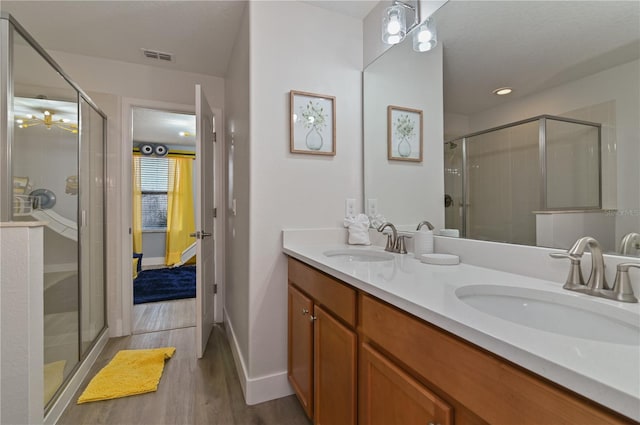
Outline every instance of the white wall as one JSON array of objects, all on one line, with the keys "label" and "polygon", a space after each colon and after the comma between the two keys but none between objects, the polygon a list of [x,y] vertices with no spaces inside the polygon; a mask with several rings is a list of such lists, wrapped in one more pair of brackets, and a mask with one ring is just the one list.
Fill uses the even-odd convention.
[{"label": "white wall", "polygon": [[[231,176],[231,182],[227,181],[225,198],[232,196],[236,199],[237,213],[235,217],[228,207],[227,211],[226,236],[227,245],[225,298],[224,303],[226,325],[232,328],[235,338],[233,344],[238,346],[236,353],[240,358],[235,361],[248,365],[249,347],[249,225],[250,165],[250,81],[249,18],[250,8],[246,6],[227,70],[225,125],[227,152],[227,157],[233,144],[233,176],[226,175],[228,180]],[[241,379],[246,372],[241,366],[239,372]],[[229,182],[233,187],[233,194],[229,194]],[[231,202],[227,201],[229,207]]]},{"label": "white wall", "polygon": [[465,115],[453,113],[449,113],[445,112],[444,117],[444,140],[448,141],[458,137],[463,136],[470,133],[469,128],[469,117]]},{"label": "white wall", "polygon": [[43,371],[44,358],[43,271],[43,223],[32,222],[27,225],[23,223],[0,223],[0,343],[1,349],[0,374],[0,424],[33,424],[42,423],[43,413],[44,386]]},{"label": "white wall", "polygon": [[[414,52],[410,40],[405,40],[402,44],[394,46],[375,62],[367,67],[364,74],[364,93],[365,195],[367,199],[377,199],[378,211],[389,221],[397,225],[415,226],[423,220],[428,220],[437,228],[444,228],[443,114],[443,53],[441,45],[429,52],[421,53]],[[387,155],[387,105],[392,105],[423,110],[423,162],[388,161]]]},{"label": "white wall", "polygon": [[[291,390],[287,382],[287,262],[282,250],[282,228],[333,227],[342,225],[345,198],[354,198],[362,202],[361,82],[362,60],[362,21],[299,2],[251,2],[249,6],[249,58],[245,57],[246,43],[236,47],[232,68],[242,73],[234,83],[234,73],[229,72],[229,93],[235,93],[234,100],[228,99],[228,113],[234,115],[236,152],[235,160],[235,187],[238,215],[230,221],[230,229],[236,233],[233,252],[236,263],[232,264],[228,292],[227,308],[246,369],[246,376],[239,377],[246,384],[245,398],[251,404],[289,394]],[[289,90],[298,90],[336,96],[336,156],[295,155],[289,152]],[[250,100],[250,158],[245,157],[247,151],[243,144],[248,133],[245,113],[247,92]],[[248,62],[250,63],[250,90],[241,87]],[[237,250],[247,246],[245,239],[237,240],[249,230],[249,253]],[[250,189],[242,186],[247,175],[250,179]],[[250,209],[244,198],[249,193]],[[247,269],[249,282],[243,281]],[[249,213],[249,223],[243,222]],[[287,24],[282,24],[285,15]]]}]

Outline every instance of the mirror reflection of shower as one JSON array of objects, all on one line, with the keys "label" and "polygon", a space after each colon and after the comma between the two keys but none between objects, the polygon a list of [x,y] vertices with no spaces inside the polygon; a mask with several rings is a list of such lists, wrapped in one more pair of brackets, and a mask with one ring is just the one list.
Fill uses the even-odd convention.
[{"label": "mirror reflection of shower", "polygon": [[535,245],[540,242],[539,228],[552,212],[600,210],[602,204],[601,185],[600,144],[601,124],[553,116],[540,116],[533,118],[470,134],[445,143],[444,156],[445,192],[451,199],[450,206],[445,208],[445,221],[447,229],[459,229],[461,237],[530,245]]}]

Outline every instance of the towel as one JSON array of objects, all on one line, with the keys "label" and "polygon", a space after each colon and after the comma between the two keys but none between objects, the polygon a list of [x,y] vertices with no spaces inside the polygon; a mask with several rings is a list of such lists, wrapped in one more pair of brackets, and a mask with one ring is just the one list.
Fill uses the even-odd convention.
[{"label": "towel", "polygon": [[359,214],[354,217],[345,217],[344,222],[344,226],[348,228],[349,236],[348,243],[352,245],[370,245],[371,243],[369,237],[368,229],[370,224],[369,219],[365,214]]},{"label": "towel", "polygon": [[377,214],[375,215],[368,218],[370,218],[370,222],[372,227],[377,229],[378,227],[387,221],[385,217],[381,214]]}]

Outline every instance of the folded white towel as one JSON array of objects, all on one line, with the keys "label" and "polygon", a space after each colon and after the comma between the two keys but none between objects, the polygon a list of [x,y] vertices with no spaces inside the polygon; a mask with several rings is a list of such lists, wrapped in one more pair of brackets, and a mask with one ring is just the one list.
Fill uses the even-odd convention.
[{"label": "folded white towel", "polygon": [[370,218],[370,222],[372,227],[377,229],[378,227],[387,221],[385,217],[381,214],[377,214],[375,215],[368,218]]},{"label": "folded white towel", "polygon": [[369,218],[364,214],[359,214],[354,217],[345,217],[344,222],[344,226],[348,228],[349,236],[348,243],[352,245],[369,245],[371,244],[368,231],[369,225]]}]

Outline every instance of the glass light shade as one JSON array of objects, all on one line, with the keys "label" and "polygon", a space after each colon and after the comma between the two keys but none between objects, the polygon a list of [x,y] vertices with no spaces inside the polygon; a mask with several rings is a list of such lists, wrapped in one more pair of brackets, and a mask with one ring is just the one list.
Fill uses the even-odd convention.
[{"label": "glass light shade", "polygon": [[405,10],[400,6],[391,6],[385,10],[382,22],[382,41],[386,44],[396,44],[401,42],[404,38],[406,34],[406,23]]},{"label": "glass light shade", "polygon": [[419,25],[413,33],[413,47],[414,51],[419,52],[425,52],[430,50],[436,47],[437,43],[437,36],[436,31],[435,24],[432,19],[429,19],[423,23]]}]

